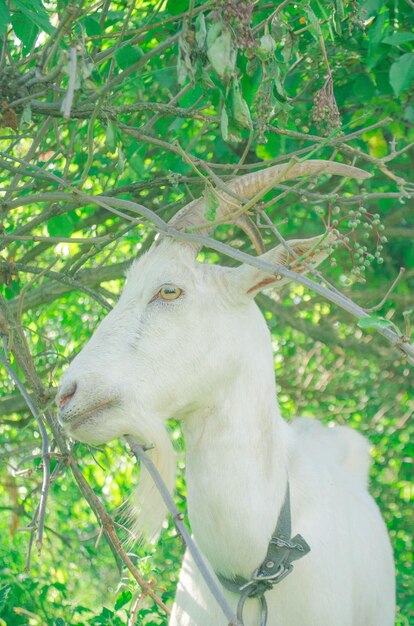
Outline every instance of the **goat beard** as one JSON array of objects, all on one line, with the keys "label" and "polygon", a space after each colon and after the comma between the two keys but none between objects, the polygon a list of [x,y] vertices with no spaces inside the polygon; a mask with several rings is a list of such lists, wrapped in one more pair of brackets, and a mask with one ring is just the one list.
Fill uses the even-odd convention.
[{"label": "goat beard", "polygon": [[[135,539],[153,543],[157,540],[167,513],[167,508],[159,491],[152,478],[145,467],[141,466],[140,481],[129,502],[128,509],[128,515],[132,532]],[[148,453],[171,495],[175,489],[176,460],[173,446],[167,431],[163,424],[156,425],[151,424],[151,432],[145,433],[141,427],[139,436],[135,433],[131,434],[142,444],[151,446]]]}]

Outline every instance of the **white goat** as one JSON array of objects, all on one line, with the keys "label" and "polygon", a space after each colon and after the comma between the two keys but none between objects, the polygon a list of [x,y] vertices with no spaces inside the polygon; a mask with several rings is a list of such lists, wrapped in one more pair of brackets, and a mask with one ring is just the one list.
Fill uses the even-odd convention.
[{"label": "white goat", "polygon": [[[288,577],[266,593],[269,609],[268,626],[392,626],[394,622],[394,569],[390,543],[377,506],[367,491],[368,445],[362,436],[344,427],[325,429],[316,421],[299,419],[288,425],[282,418],[277,404],[271,343],[267,326],[253,299],[258,291],[270,285],[281,286],[287,279],[249,265],[227,268],[196,263],[194,247],[165,238],[133,264],[120,299],[64,375],[58,396],[59,418],[66,431],[78,440],[100,444],[129,433],[143,442],[155,444],[154,459],[169,488],[173,490],[175,471],[174,453],[165,428],[165,419],[182,419],[186,443],[186,466],[189,516],[195,539],[213,573],[229,579],[241,576],[248,581],[265,558],[289,485],[293,534],[300,533],[312,549]],[[223,626],[228,623],[187,552],[184,558],[170,626]],[[363,171],[332,162],[311,161],[291,166],[278,166],[237,179],[228,184],[234,193],[249,199],[273,183],[302,175],[325,172],[365,179]],[[139,490],[141,530],[149,535],[159,528],[166,511],[156,490],[144,470]],[[316,266],[329,254],[317,238],[288,242],[298,256],[309,253],[306,261]],[[171,223],[179,230],[204,221],[204,200],[198,200],[185,207]],[[243,614],[244,626],[259,626],[261,608],[257,598],[248,598]],[[260,257],[266,261],[285,266],[294,259],[282,244]],[[222,193],[216,217],[225,219],[238,201]],[[240,594],[224,589],[230,604],[236,608]],[[307,271],[303,264],[295,264],[295,271]]]}]

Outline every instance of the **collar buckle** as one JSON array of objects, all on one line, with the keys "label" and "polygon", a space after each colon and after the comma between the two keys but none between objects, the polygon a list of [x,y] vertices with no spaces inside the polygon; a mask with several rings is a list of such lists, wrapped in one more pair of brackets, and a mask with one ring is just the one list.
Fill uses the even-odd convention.
[{"label": "collar buckle", "polygon": [[277,584],[287,576],[288,576],[293,569],[293,565],[290,563],[280,563],[275,573],[268,574],[260,573],[260,568],[256,569],[252,576],[252,580],[259,583],[261,582],[265,583],[271,586],[266,589],[267,590]]},{"label": "collar buckle", "polygon": [[226,589],[240,596],[237,607],[237,616],[240,622],[243,623],[243,611],[246,600],[250,598],[256,598],[260,604],[260,626],[267,626],[267,605],[265,594],[290,574],[293,569],[292,561],[296,561],[304,556],[310,551],[310,547],[300,534],[291,539],[291,520],[289,483],[288,482],[285,497],[272,538],[270,540],[266,556],[261,565],[254,571],[250,580],[237,575],[231,580],[217,573],[220,581]]}]

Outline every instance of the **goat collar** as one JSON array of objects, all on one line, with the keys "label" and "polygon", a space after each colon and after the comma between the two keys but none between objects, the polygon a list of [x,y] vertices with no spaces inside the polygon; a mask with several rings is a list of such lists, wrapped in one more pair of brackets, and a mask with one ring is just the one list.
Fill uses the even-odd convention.
[{"label": "goat collar", "polygon": [[293,569],[292,561],[300,559],[310,551],[310,547],[299,533],[291,539],[291,521],[290,490],[288,481],[285,497],[277,522],[275,530],[270,540],[265,559],[259,567],[254,571],[250,580],[237,575],[230,579],[218,574],[218,578],[224,587],[229,591],[241,595],[237,607],[237,618],[243,623],[242,617],[244,604],[247,598],[258,598],[261,606],[261,617],[260,626],[265,626],[267,622],[267,605],[264,594],[285,578]]}]

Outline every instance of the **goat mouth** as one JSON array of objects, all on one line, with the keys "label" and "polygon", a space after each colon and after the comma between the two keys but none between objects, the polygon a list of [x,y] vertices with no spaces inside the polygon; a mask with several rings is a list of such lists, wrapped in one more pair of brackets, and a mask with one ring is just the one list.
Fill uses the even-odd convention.
[{"label": "goat mouth", "polygon": [[113,408],[115,405],[115,400],[109,400],[111,401],[104,402],[87,409],[78,415],[72,420],[64,422],[65,428],[73,432],[86,423],[93,420],[93,418],[98,417],[103,413],[109,409]]}]

